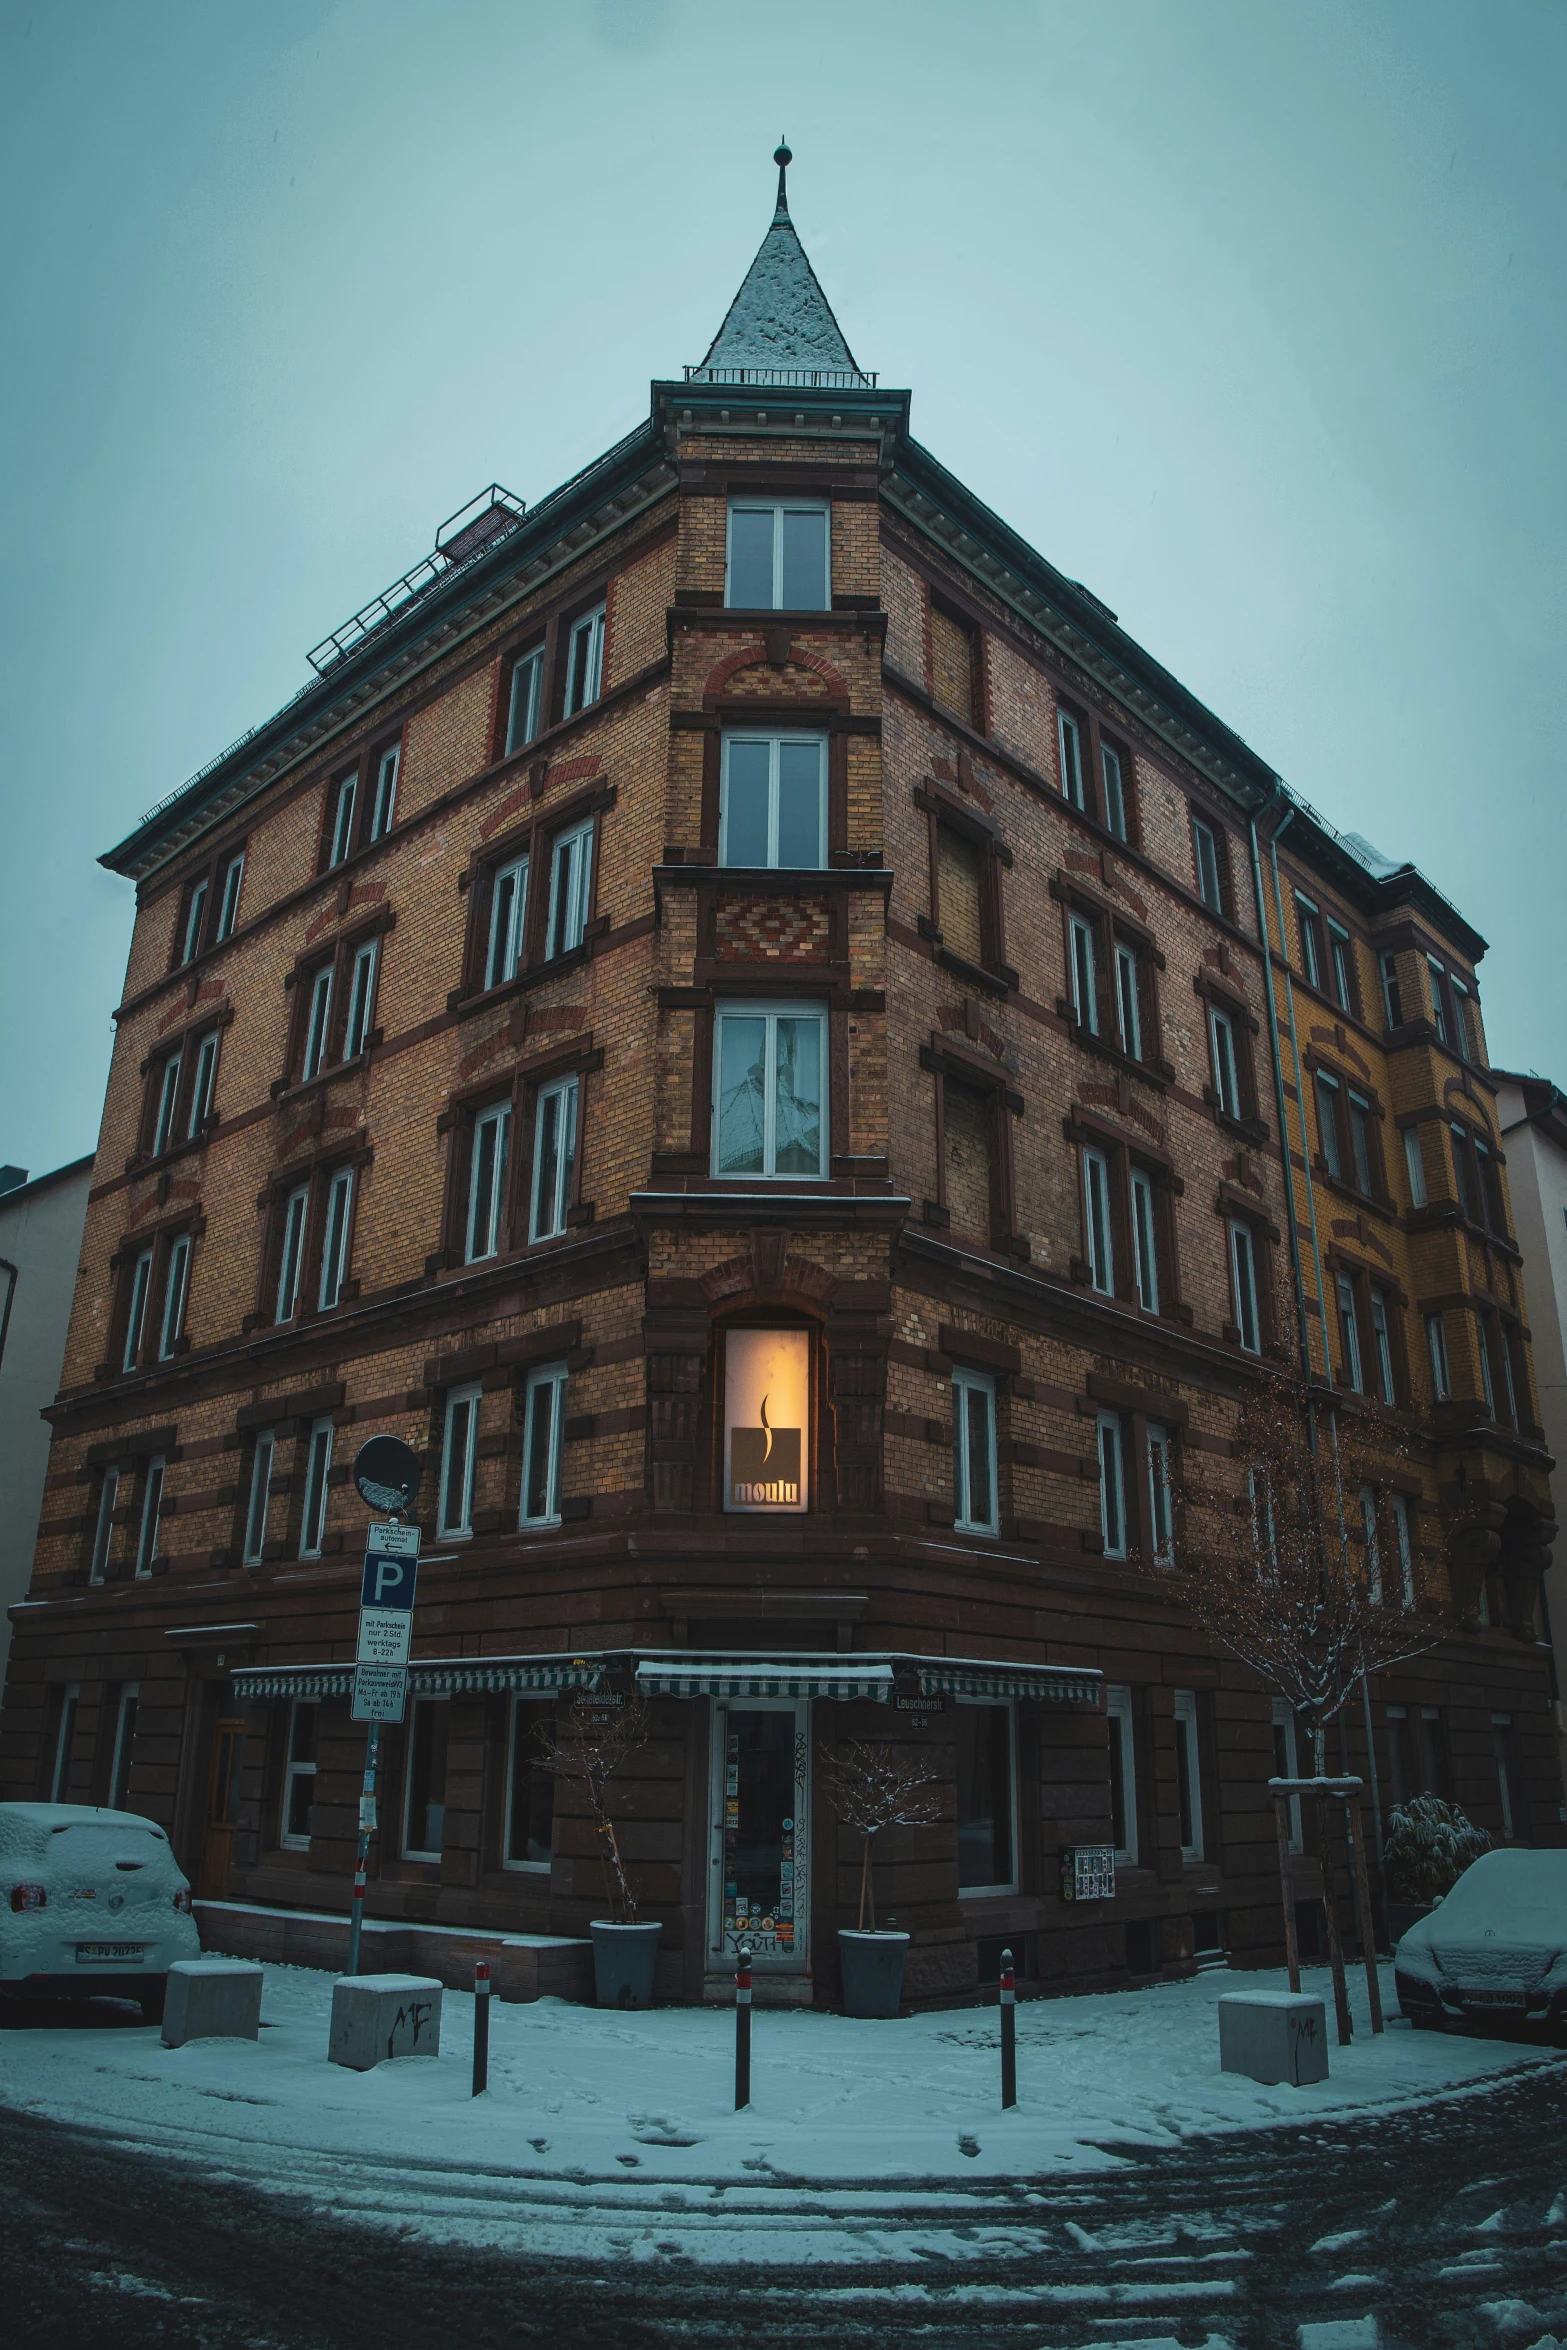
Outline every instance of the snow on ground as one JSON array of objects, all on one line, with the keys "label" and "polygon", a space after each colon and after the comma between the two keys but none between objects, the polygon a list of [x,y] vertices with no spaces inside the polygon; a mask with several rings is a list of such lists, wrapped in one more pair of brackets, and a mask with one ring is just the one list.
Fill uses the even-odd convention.
[{"label": "snow on ground", "polygon": [[1356,2040],[1338,2049],[1327,1970],[1307,1970],[1304,1986],[1325,1998],[1332,2077],[1308,2088],[1266,2087],[1219,2071],[1216,2002],[1225,1989],[1284,1987],[1283,1975],[1214,1973],[1149,1990],[1033,2001],[1017,2007],[1019,2106],[1000,2111],[998,2017],[993,2007],[871,2023],[812,2011],[755,2011],[751,2108],[733,2112],[733,2010],[676,2008],[627,2015],[550,2001],[493,2005],[488,2096],[471,2099],[472,1995],[445,1992],[442,2052],[354,2074],[326,2062],[332,1975],[268,1965],[259,2042],[204,2040],[170,2051],[154,2028],[24,2027],[0,2035],[0,2100],[225,2173],[373,2223],[543,2253],[811,2261],[926,2257],[944,2241],[1008,2251],[1007,2202],[1120,2161],[1117,2145],[1169,2146],[1191,2136],[1382,2112],[1473,2088],[1514,2067],[1560,2060],[1520,2042],[1415,2032],[1393,2014],[1382,2038],[1370,2037],[1363,1976],[1353,1984]]}]

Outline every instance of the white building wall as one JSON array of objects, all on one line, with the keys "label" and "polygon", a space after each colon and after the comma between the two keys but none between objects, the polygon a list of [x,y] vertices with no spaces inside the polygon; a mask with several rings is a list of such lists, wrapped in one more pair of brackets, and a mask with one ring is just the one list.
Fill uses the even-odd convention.
[{"label": "white building wall", "polygon": [[77,1273],[93,1162],[89,1157],[0,1196],[0,1317],[5,1319],[0,1353],[0,1681],[4,1675],[11,1634],[8,1608],[28,1590],[48,1463],[50,1429],[39,1413],[57,1394]]}]

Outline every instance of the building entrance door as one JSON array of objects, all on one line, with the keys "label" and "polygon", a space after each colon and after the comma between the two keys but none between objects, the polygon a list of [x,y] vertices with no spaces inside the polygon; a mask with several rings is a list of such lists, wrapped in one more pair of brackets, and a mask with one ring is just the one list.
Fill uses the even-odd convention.
[{"label": "building entrance door", "polygon": [[709,1965],[747,1940],[757,1966],[770,1972],[803,1974],[809,1967],[809,1699],[714,1700],[712,1831],[709,1913]]},{"label": "building entrance door", "polygon": [[239,1799],[241,1758],[246,1725],[244,1719],[220,1716],[214,1725],[205,1822],[197,1887],[199,1898],[220,1898],[225,1888],[231,1860]]}]

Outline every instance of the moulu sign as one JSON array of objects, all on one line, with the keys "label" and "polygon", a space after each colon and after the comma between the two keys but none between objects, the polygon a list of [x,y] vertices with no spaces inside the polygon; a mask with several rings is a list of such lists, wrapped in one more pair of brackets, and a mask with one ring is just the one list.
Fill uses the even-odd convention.
[{"label": "moulu sign", "polygon": [[731,1329],[725,1349],[725,1507],[736,1512],[804,1512],[808,1507],[807,1431],[809,1394],[809,1336],[804,1330]]}]

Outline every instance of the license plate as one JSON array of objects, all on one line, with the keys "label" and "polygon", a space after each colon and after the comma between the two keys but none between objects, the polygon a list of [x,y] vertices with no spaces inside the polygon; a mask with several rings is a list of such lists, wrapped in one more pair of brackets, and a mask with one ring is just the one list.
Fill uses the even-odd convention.
[{"label": "license plate", "polygon": [[145,1957],[145,1946],[131,1943],[77,1943],[76,1948],[76,1963],[80,1965],[125,1964],[142,1964]]},{"label": "license plate", "polygon": [[1520,1992],[1485,1990],[1471,1990],[1463,1993],[1465,2005],[1495,2008],[1524,2008],[1528,2003],[1526,1994]]}]

